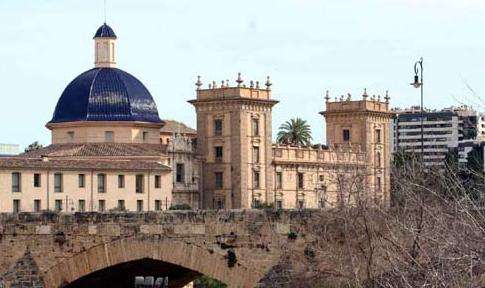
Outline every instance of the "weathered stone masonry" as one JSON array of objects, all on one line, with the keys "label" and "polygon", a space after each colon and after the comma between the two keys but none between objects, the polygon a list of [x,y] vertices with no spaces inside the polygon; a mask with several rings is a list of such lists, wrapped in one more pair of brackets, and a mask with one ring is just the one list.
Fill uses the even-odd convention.
[{"label": "weathered stone masonry", "polygon": [[[0,214],[0,282],[5,287],[36,287],[53,288],[61,287],[93,272],[118,264],[147,258],[177,265],[217,279],[228,284],[232,287],[254,287],[262,279],[277,279],[279,270],[284,273],[279,264],[284,250],[303,251],[312,240],[310,223],[313,215],[322,211],[266,211],[249,210],[245,211],[223,211],[144,213],[124,213],[42,214],[22,213],[17,215],[9,214]],[[290,232],[300,233],[306,236],[296,241],[288,238]],[[228,255],[234,253],[237,262],[230,263]]]}]

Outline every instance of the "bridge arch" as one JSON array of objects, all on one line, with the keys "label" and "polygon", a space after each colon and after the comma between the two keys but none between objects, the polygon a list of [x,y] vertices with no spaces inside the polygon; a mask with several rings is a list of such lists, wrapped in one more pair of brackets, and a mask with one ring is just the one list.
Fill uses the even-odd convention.
[{"label": "bridge arch", "polygon": [[254,287],[264,275],[264,271],[260,271],[257,266],[249,264],[251,261],[247,259],[239,259],[234,267],[229,267],[227,259],[223,254],[195,244],[172,238],[152,239],[124,238],[92,247],[80,253],[74,254],[71,258],[66,258],[55,263],[41,274],[46,288],[59,288],[97,271],[125,263],[147,259],[157,260],[183,267],[218,280],[227,284],[231,287]]}]

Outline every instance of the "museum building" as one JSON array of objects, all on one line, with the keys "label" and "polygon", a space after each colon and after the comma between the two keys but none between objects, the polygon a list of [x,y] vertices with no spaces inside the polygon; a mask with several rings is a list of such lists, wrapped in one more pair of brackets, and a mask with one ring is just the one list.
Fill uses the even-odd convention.
[{"label": "museum building", "polygon": [[272,140],[272,109],[278,102],[272,98],[269,76],[263,87],[252,80],[247,86],[239,74],[234,87],[226,80],[219,86],[214,82],[204,89],[200,77],[197,82],[196,99],[189,101],[195,108],[197,116],[197,131],[178,122],[161,120],[154,100],[147,88],[134,76],[116,67],[117,35],[105,22],[95,33],[95,67],[81,74],[68,84],[58,101],[51,120],[45,126],[51,131],[52,145],[15,156],[0,158],[0,212],[28,212],[55,211],[69,212],[106,211],[159,211],[183,204],[194,209],[247,209],[269,204],[281,209],[298,208],[321,208],[355,202],[357,197],[371,199],[377,203],[388,205],[390,186],[389,174],[390,158],[389,132],[392,115],[389,111],[389,96],[369,97],[365,91],[360,100],[352,100],[350,95],[331,101],[328,93],[325,102],[326,109],[321,114],[326,118],[327,144],[308,147],[275,144]]}]

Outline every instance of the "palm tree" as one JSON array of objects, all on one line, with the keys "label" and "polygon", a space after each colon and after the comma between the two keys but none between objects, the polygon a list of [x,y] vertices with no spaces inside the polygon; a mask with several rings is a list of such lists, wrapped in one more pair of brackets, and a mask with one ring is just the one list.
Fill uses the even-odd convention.
[{"label": "palm tree", "polygon": [[287,121],[279,127],[279,131],[277,135],[277,142],[281,144],[292,145],[298,146],[299,145],[307,146],[311,144],[312,139],[310,125],[306,121],[299,118],[294,118]]}]

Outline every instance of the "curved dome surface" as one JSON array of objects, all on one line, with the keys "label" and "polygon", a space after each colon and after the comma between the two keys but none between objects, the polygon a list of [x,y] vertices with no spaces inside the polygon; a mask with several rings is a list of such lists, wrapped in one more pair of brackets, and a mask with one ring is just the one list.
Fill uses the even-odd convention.
[{"label": "curved dome surface", "polygon": [[151,95],[147,89],[140,81],[130,74],[120,69],[114,68],[94,68],[81,74],[77,77],[66,87],[59,100],[55,109],[53,117],[49,123],[54,123],[80,121],[136,121],[158,123],[162,122],[159,117],[156,105]]},{"label": "curved dome surface", "polygon": [[98,28],[93,38],[99,38],[97,37],[104,38],[117,38],[115,33],[113,29],[105,23],[103,25]]}]

